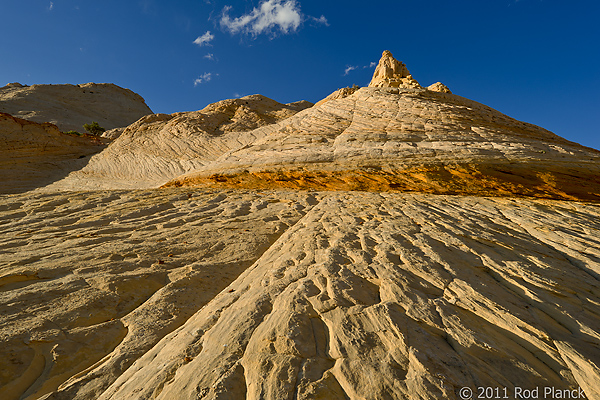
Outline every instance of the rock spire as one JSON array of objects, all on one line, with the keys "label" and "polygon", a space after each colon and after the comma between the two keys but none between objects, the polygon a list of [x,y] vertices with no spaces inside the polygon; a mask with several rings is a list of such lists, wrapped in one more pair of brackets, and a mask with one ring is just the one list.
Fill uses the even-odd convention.
[{"label": "rock spire", "polygon": [[376,68],[372,79],[368,86],[371,87],[409,87],[413,88],[422,86],[412,77],[405,64],[395,59],[390,51],[385,50]]}]

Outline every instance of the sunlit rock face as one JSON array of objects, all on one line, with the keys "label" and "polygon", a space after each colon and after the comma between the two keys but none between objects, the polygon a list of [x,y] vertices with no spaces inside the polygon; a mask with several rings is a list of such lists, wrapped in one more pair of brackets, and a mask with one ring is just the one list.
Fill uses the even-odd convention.
[{"label": "sunlit rock face", "polygon": [[[498,388],[500,397],[516,398],[515,391],[550,388],[562,398],[600,399],[600,259],[599,152],[568,141],[540,127],[517,121],[488,107],[453,94],[440,82],[425,89],[412,81],[406,67],[385,51],[372,87],[340,89],[312,107],[304,102],[283,105],[260,96],[217,102],[198,112],[148,115],[123,130],[111,145],[64,179],[34,191],[0,196],[0,399],[88,400],[109,399],[464,399],[481,387]],[[54,142],[43,151],[59,152],[72,143],[52,127],[6,117],[0,124],[13,147],[34,149],[20,154],[22,165],[43,154],[42,142]],[[73,191],[93,185],[102,190]],[[163,189],[149,188],[170,179]]]},{"label": "sunlit rock face", "polygon": [[531,388],[584,389],[589,398],[598,399],[600,347],[599,264],[600,206],[566,201],[395,193],[211,190],[181,189],[24,194],[0,197],[0,231],[3,266],[0,281],[0,398],[95,399],[295,398],[304,399],[458,398],[461,387],[493,386]]},{"label": "sunlit rock face", "polygon": [[237,150],[226,153],[195,171],[171,181],[166,186],[196,185],[218,187],[275,188],[386,191],[412,191],[441,194],[457,194],[495,196],[526,196],[561,199],[600,200],[600,152],[568,141],[538,126],[518,121],[482,104],[451,94],[444,85],[438,83],[427,89],[409,84],[389,85],[381,83],[386,79],[409,79],[408,69],[385,51],[370,87],[337,91],[325,101],[282,122],[266,135]]},{"label": "sunlit rock face", "polygon": [[90,83],[74,85],[68,84],[56,84],[52,85],[38,84],[29,86],[13,83],[0,88],[0,111],[21,118],[40,123],[49,122],[57,126],[63,132],[72,130],[84,133],[83,125],[96,121],[105,129],[110,129],[127,126],[145,115],[152,114],[151,110],[140,95],[130,90],[108,83]]},{"label": "sunlit rock face", "polygon": [[428,90],[437,92],[446,93],[452,93],[448,87],[442,83],[441,82],[437,82],[427,87]]},{"label": "sunlit rock face", "polygon": [[421,87],[419,83],[412,77],[405,64],[395,59],[389,50],[384,51],[375,71],[371,81],[368,86],[371,87],[393,87],[416,88]]},{"label": "sunlit rock face", "polygon": [[144,117],[129,126],[109,132],[117,137],[106,150],[92,158],[86,166],[43,190],[114,189],[150,188],[159,186],[180,175],[200,168],[227,152],[249,144],[276,129],[277,123],[313,105],[305,101],[287,104],[282,104],[261,95],[251,95],[242,98],[225,100],[211,104],[199,111],[170,114],[152,114]]}]

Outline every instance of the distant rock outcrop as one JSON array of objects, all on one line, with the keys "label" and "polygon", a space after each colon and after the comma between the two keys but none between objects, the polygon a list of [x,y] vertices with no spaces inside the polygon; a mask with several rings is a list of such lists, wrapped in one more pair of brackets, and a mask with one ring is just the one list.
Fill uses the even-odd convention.
[{"label": "distant rock outcrop", "polygon": [[106,129],[110,129],[127,126],[145,115],[153,113],[142,97],[129,89],[125,89],[113,84],[101,83],[90,83],[77,85],[65,84],[49,85],[39,84],[27,86],[16,83],[12,83],[0,88],[0,111],[24,119],[40,123],[49,122],[57,126],[63,132],[72,130],[84,133],[83,125],[95,121]]},{"label": "distant rock outcrop", "polygon": [[277,129],[279,123],[313,104],[305,101],[287,104],[282,104],[261,95],[250,95],[239,99],[225,100],[212,104],[199,111],[169,114],[153,114],[145,116],[130,126],[110,131],[105,134],[118,138],[104,151],[91,159],[88,165],[80,171],[73,172],[70,176],[44,190],[68,189],[145,188],[156,187],[184,173],[197,170],[226,152],[245,146]]}]

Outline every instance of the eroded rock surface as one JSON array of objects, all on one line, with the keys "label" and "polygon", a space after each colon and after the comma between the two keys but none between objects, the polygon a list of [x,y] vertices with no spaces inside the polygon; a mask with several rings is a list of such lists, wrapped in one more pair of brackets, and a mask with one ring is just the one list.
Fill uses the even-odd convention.
[{"label": "eroded rock surface", "polygon": [[[0,196],[0,396],[3,400],[194,399],[462,399],[460,388],[491,387],[513,396],[515,388],[584,391],[587,399],[600,399],[600,152],[572,143],[544,129],[515,120],[481,104],[451,94],[441,83],[423,89],[389,52],[384,52],[371,87],[341,89],[311,108],[302,102],[283,105],[260,96],[218,102],[196,113],[152,114],[111,135],[119,138],[81,170],[39,191]],[[1,124],[13,124],[22,164],[38,154],[43,137],[58,152],[66,148],[56,128],[7,117]],[[193,171],[169,182],[164,189],[60,192],[56,190],[150,187],[185,171]]]},{"label": "eroded rock surface", "polygon": [[458,389],[465,386],[583,388],[590,399],[599,399],[600,363],[600,207],[578,202],[408,194],[352,192],[319,193],[191,192],[175,190],[5,196],[0,199],[1,248],[4,267],[2,277],[2,398],[33,398],[54,390],[46,399],[119,399],[123,398],[192,399],[243,398],[304,399],[459,398]]},{"label": "eroded rock surface", "polygon": [[419,89],[362,87],[350,96],[332,100],[304,111],[282,122],[268,134],[245,147],[225,154],[196,171],[173,180],[167,186],[193,185],[262,188],[282,188],[390,191],[416,191],[442,194],[517,195],[563,199],[600,200],[600,152],[570,142],[542,128],[516,120],[479,103],[451,94]]},{"label": "eroded rock surface", "polygon": [[0,398],[8,400],[22,398],[35,399],[58,389],[61,399],[95,399],[138,358],[148,351],[164,336],[178,327],[234,280],[317,202],[316,195],[305,193],[190,192],[179,190],[162,191],[124,191],[60,194],[26,194],[0,197]]},{"label": "eroded rock surface", "polygon": [[41,84],[28,86],[12,83],[0,88],[0,111],[24,119],[40,123],[49,122],[57,126],[63,132],[72,130],[84,133],[83,125],[96,121],[101,126],[107,129],[127,126],[145,115],[153,113],[142,97],[129,89],[125,89],[113,84],[103,83],[91,83],[75,85],[66,84],[48,85]]},{"label": "eroded rock surface", "polygon": [[412,76],[404,63],[395,59],[390,51],[385,50],[376,68],[371,81],[368,86],[371,87],[387,87],[420,88],[420,85]]},{"label": "eroded rock surface", "polygon": [[441,82],[437,82],[427,87],[428,90],[437,92],[446,93],[452,93],[448,87],[442,83]]},{"label": "eroded rock surface", "polygon": [[560,199],[600,200],[600,152],[568,141],[538,126],[518,121],[482,104],[452,94],[435,84],[431,90],[402,81],[411,78],[405,66],[385,51],[369,87],[339,90],[317,105],[283,121],[268,134],[237,150],[226,153],[196,171],[170,181],[164,187],[194,185],[231,187],[387,191],[413,191],[442,194],[458,194],[492,196],[525,196]]},{"label": "eroded rock surface", "polygon": [[288,104],[282,104],[261,95],[251,95],[239,99],[225,100],[212,104],[199,111],[170,114],[154,114],[146,116],[119,132],[114,132],[118,137],[106,150],[91,159],[88,165],[63,180],[52,185],[44,190],[83,189],[149,188],[160,186],[169,180],[187,172],[196,170],[228,151],[245,146],[277,129],[277,123],[313,105],[305,101]]}]

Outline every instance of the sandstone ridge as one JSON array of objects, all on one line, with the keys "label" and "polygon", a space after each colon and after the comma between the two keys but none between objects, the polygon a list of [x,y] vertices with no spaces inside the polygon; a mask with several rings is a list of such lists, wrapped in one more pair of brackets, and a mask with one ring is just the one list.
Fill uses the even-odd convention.
[{"label": "sandstone ridge", "polygon": [[103,83],[91,83],[74,85],[68,84],[45,85],[39,84],[28,86],[17,83],[12,83],[0,88],[0,111],[21,118],[40,123],[49,122],[56,125],[63,132],[71,130],[83,132],[83,124],[88,124],[95,121],[106,129],[110,129],[126,126],[134,122],[143,116],[152,113],[142,97],[129,89],[125,89],[113,84]]},{"label": "sandstone ridge", "polygon": [[523,196],[575,200],[600,201],[600,152],[568,141],[538,126],[518,121],[482,104],[452,94],[440,83],[431,90],[400,82],[410,77],[405,66],[394,60],[389,52],[385,52],[374,75],[375,87],[337,91],[323,102],[283,121],[268,134],[242,148],[226,153],[199,169],[169,182],[165,186],[189,186],[347,190],[388,191],[413,191],[440,194],[460,194],[490,196]]},{"label": "sandstone ridge", "polygon": [[144,117],[128,127],[119,130],[118,136],[105,151],[91,158],[90,162],[82,169],[74,172],[64,179],[51,185],[43,190],[57,190],[145,188],[156,187],[180,175],[200,168],[217,158],[225,152],[245,146],[277,129],[277,124],[313,104],[305,101],[288,104],[282,104],[261,95],[251,95],[237,99],[225,100],[210,105],[199,111],[169,114],[152,114]]}]

